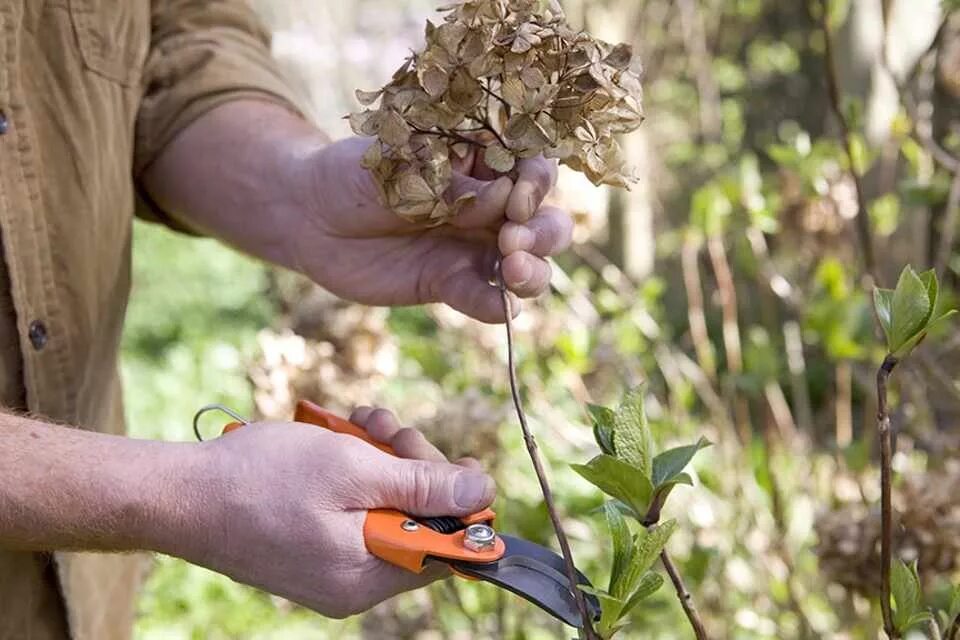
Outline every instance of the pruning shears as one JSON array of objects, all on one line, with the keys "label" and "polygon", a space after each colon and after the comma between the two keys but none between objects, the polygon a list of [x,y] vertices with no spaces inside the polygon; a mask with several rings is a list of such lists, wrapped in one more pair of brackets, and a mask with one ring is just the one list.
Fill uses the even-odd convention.
[{"label": "pruning shears", "polygon": [[[520,538],[497,532],[494,528],[495,512],[487,508],[465,517],[444,517],[418,518],[392,509],[375,509],[367,512],[363,532],[366,547],[370,553],[387,562],[418,574],[432,563],[445,563],[458,577],[487,582],[514,593],[539,607],[555,618],[571,626],[580,627],[582,623],[561,556],[542,546]],[[296,406],[294,421],[314,425],[358,438],[390,455],[397,455],[388,445],[374,441],[364,429],[308,401],[302,400]],[[242,427],[248,422],[223,405],[209,405],[200,409],[194,417],[194,432],[202,440],[198,425],[199,418],[208,411],[221,410],[235,419],[224,427],[223,435]],[[600,603],[594,595],[583,592],[590,615],[596,620],[600,617]],[[577,570],[578,580],[582,586],[591,587],[589,580]]]}]

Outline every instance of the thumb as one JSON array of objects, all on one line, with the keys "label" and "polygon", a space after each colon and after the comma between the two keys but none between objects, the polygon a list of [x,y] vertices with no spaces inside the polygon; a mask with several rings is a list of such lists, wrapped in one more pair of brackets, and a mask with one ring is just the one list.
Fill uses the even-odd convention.
[{"label": "thumb", "polygon": [[396,458],[376,472],[370,484],[371,488],[369,499],[375,502],[367,508],[393,508],[412,515],[424,517],[439,516],[465,516],[489,506],[495,495],[495,486],[492,478],[485,473],[453,464],[418,460],[405,460]]}]

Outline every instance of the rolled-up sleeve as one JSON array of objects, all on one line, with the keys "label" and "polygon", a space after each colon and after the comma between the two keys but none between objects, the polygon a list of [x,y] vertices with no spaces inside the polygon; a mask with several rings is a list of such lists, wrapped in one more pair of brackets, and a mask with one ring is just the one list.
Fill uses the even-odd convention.
[{"label": "rolled-up sleeve", "polygon": [[287,82],[269,54],[270,36],[253,11],[244,0],[154,0],[152,4],[150,49],[144,71],[144,93],[137,121],[134,173],[137,178],[178,133],[203,114],[224,103],[240,99],[256,99],[276,102],[299,114],[298,103],[300,98]]}]

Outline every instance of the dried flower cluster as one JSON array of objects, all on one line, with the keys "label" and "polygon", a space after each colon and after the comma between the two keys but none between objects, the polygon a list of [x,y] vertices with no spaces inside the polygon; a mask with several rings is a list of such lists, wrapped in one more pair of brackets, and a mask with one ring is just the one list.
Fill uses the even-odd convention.
[{"label": "dried flower cluster", "polygon": [[[895,556],[908,561],[918,560],[924,570],[921,575],[926,579],[938,575],[949,575],[960,566],[960,502],[955,489],[960,479],[960,465],[952,464],[945,469],[907,477],[894,496],[899,516],[894,538]],[[875,510],[871,511],[858,502],[842,506],[819,517],[816,524],[818,540],[817,552],[821,572],[832,581],[858,592],[872,596],[880,593],[880,564],[879,560],[880,514]]]},{"label": "dried flower cluster", "polygon": [[615,135],[635,130],[642,122],[641,87],[629,44],[610,45],[570,28],[556,0],[466,0],[440,9],[445,15],[442,24],[426,23],[426,49],[409,57],[380,91],[357,91],[357,98],[367,109],[349,116],[351,127],[358,135],[377,136],[379,144],[372,144],[363,161],[378,182],[384,204],[410,221],[439,224],[453,216],[474,194],[466,194],[451,202],[443,198],[452,176],[451,153],[463,159],[474,146],[490,169],[509,174],[517,160],[544,154],[586,174],[594,183],[626,187],[633,177],[625,167]]}]

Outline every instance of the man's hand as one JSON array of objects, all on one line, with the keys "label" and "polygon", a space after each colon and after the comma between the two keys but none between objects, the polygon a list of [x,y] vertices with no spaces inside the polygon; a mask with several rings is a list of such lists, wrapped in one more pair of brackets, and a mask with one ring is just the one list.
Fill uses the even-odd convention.
[{"label": "man's hand", "polygon": [[349,138],[327,146],[307,160],[306,184],[299,189],[307,215],[292,242],[299,269],[335,294],[364,303],[379,305],[406,305],[440,301],[485,322],[503,322],[502,300],[498,288],[490,284],[500,252],[503,256],[503,278],[510,292],[524,298],[541,294],[550,282],[550,265],[543,259],[568,247],[573,224],[566,211],[541,204],[556,179],[556,164],[539,157],[519,162],[516,184],[507,177],[494,175],[473,153],[457,168],[447,197],[452,200],[465,193],[477,194],[451,225],[427,229],[407,222],[380,205],[374,180],[360,165],[360,158],[371,143],[369,139]]},{"label": "man's hand", "polygon": [[418,575],[383,562],[365,550],[362,529],[367,509],[394,508],[416,516],[467,515],[488,506],[494,497],[494,482],[470,458],[453,465],[416,430],[402,428],[390,412],[363,406],[351,414],[351,421],[365,428],[374,439],[391,445],[401,458],[390,456],[356,438],[297,423],[252,424],[199,446],[188,475],[205,479],[199,504],[185,510],[179,524],[160,536],[156,548],[292,600],[328,616],[341,617],[363,611],[393,595],[425,585],[449,572],[435,568]]},{"label": "man's hand", "polygon": [[203,116],[180,133],[143,175],[143,185],[158,204],[187,225],[223,239],[254,255],[300,270],[337,295],[366,304],[397,306],[440,301],[485,322],[500,322],[504,318],[499,291],[490,284],[499,250],[504,256],[502,268],[506,287],[519,298],[542,294],[549,284],[550,268],[545,259],[567,248],[573,224],[567,211],[541,204],[556,178],[556,165],[541,158],[519,162],[516,184],[507,177],[498,177],[477,161],[460,162],[448,198],[475,191],[477,197],[452,224],[428,230],[406,222],[380,205],[372,178],[359,162],[371,140],[350,138],[330,145],[314,127],[278,106],[253,101],[226,103]]}]

